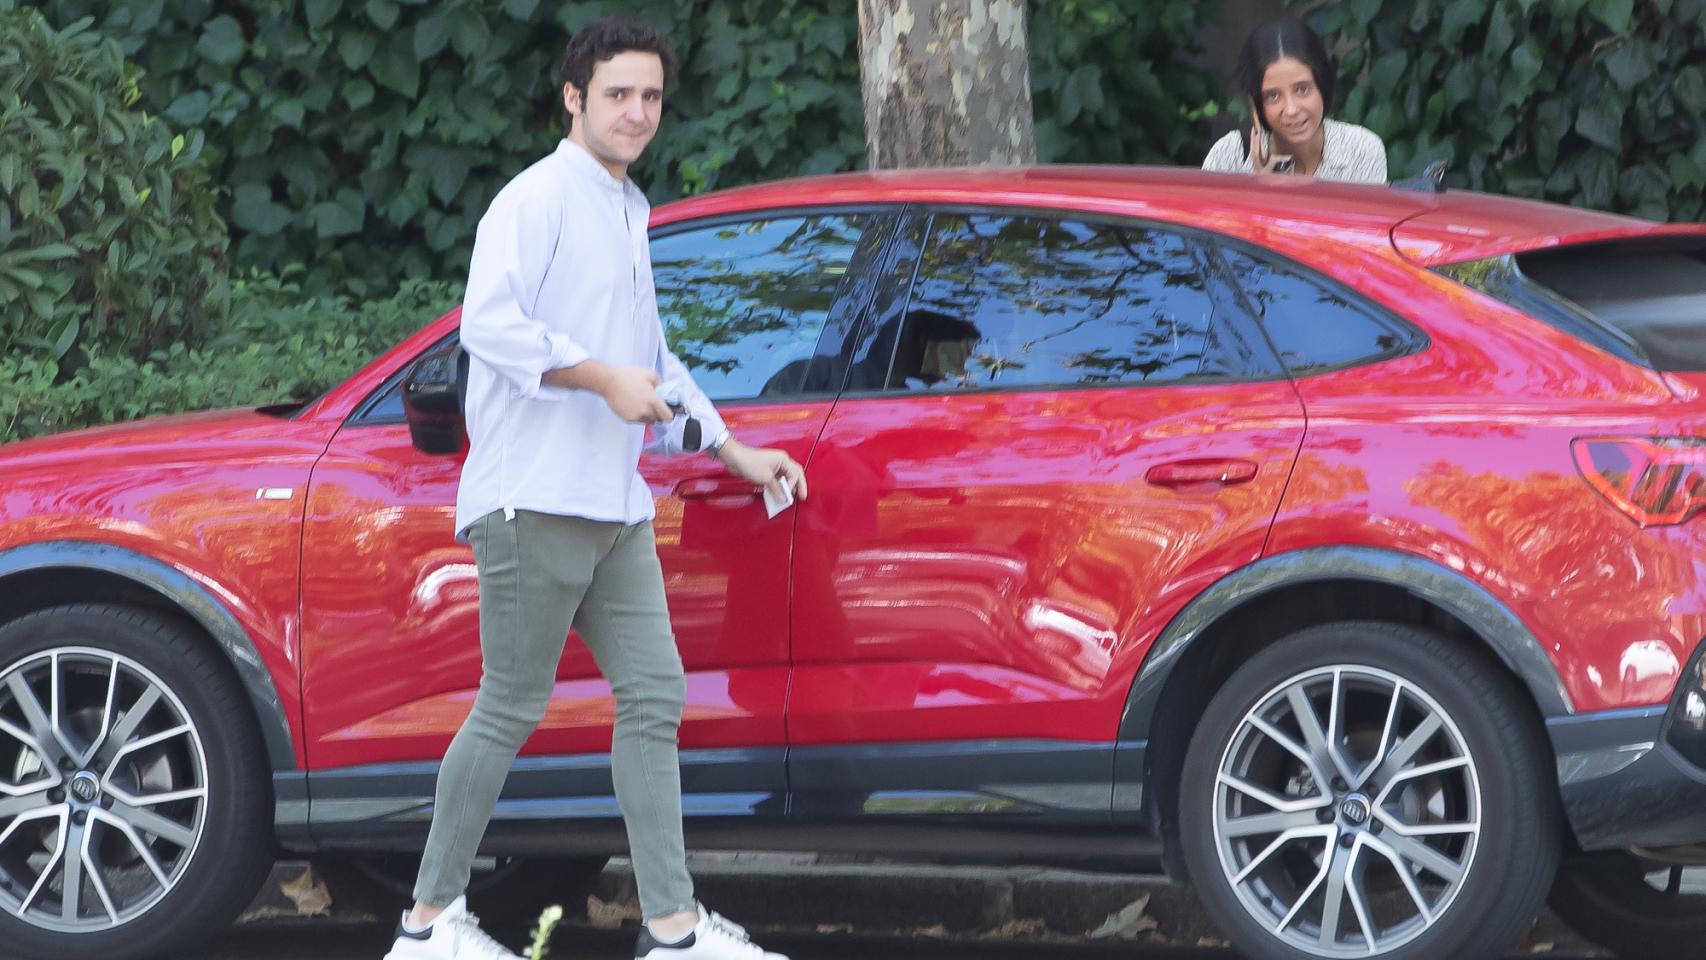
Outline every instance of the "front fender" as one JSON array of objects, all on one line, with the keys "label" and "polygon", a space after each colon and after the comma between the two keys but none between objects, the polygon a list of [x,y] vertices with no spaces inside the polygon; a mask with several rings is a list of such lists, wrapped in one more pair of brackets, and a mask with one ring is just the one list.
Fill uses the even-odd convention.
[{"label": "front fender", "polygon": [[286,712],[277,687],[254,643],[227,606],[191,576],[155,558],[122,547],[91,542],[57,541],[31,544],[0,552],[0,583],[13,575],[35,571],[75,569],[104,573],[130,581],[166,599],[185,616],[205,630],[232,665],[253,706],[272,768],[277,771],[297,770],[296,756]]}]

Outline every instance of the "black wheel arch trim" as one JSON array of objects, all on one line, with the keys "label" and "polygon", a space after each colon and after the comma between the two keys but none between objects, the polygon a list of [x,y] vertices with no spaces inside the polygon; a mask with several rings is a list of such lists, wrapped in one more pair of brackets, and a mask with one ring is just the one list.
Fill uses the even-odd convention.
[{"label": "black wheel arch trim", "polygon": [[0,553],[0,579],[21,573],[58,568],[73,568],[117,576],[157,592],[173,603],[179,612],[206,631],[231,664],[254,709],[273,771],[289,771],[297,768],[291,732],[276,685],[251,638],[221,601],[189,576],[166,563],[142,553],[114,545],[81,541],[57,541],[29,544]]},{"label": "black wheel arch trim", "polygon": [[1120,741],[1147,741],[1155,713],[1168,680],[1183,655],[1208,628],[1242,606],[1274,590],[1327,580],[1360,580],[1401,588],[1447,611],[1474,631],[1527,688],[1544,718],[1573,715],[1574,706],[1558,672],[1531,631],[1509,609],[1483,587],[1463,575],[1425,558],[1390,550],[1362,547],[1323,547],[1291,551],[1267,557],[1217,581],[1187,605],[1162,632],[1147,655],[1130,692],[1119,729]]}]

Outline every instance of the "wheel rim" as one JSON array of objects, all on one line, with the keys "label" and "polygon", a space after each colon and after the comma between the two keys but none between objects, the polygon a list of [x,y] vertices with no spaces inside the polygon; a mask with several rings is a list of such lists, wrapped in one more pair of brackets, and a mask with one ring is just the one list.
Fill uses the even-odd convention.
[{"label": "wheel rim", "polygon": [[1454,721],[1432,696],[1412,683],[1385,670],[1337,664],[1300,673],[1271,688],[1241,719],[1222,756],[1213,793],[1215,842],[1226,880],[1252,918],[1289,945],[1318,957],[1367,956],[1396,949],[1431,929],[1454,901],[1471,869],[1480,832],[1481,797],[1476,766]]},{"label": "wheel rim", "polygon": [[62,647],[31,655],[0,671],[0,907],[32,925],[54,931],[87,934],[119,926],[146,912],[178,885],[202,838],[208,795],[208,777],[201,735],[178,696],[152,672],[132,659],[89,647]]}]

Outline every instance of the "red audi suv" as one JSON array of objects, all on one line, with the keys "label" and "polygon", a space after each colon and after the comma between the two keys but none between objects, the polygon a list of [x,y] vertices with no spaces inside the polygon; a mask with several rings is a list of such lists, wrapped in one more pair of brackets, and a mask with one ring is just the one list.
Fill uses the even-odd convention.
[{"label": "red audi suv", "polygon": [[[689,835],[698,847],[856,850],[1165,870],[1192,885],[1224,933],[1250,958],[1484,958],[1506,949],[1549,895],[1584,933],[1636,957],[1698,956],[1706,901],[1681,874],[1706,854],[1706,225],[1671,225],[1478,194],[1132,168],[1043,168],[846,175],[738,189],[659,207],[651,231],[658,300],[676,351],[747,443],[784,448],[806,465],[813,497],[771,520],[754,491],[702,456],[643,461],[689,694],[681,732]],[[152,957],[230,921],[279,852],[318,856],[345,889],[409,875],[428,823],[437,762],[470,705],[480,676],[474,564],[451,527],[462,449],[453,311],[314,401],[104,427],[0,447],[0,940],[28,956]],[[488,839],[481,891],[513,903],[541,877],[584,877],[624,845],[608,769],[612,696],[580,644],[569,645],[547,717],[515,765]]]}]

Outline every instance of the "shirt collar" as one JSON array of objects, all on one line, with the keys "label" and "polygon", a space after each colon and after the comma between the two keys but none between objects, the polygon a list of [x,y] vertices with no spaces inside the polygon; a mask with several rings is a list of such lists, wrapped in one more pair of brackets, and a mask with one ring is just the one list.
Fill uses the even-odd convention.
[{"label": "shirt collar", "polygon": [[613,178],[607,169],[582,146],[565,136],[560,142],[555,152],[562,159],[573,173],[586,179],[598,187],[614,194],[625,194],[628,180],[625,176],[620,180]]}]

